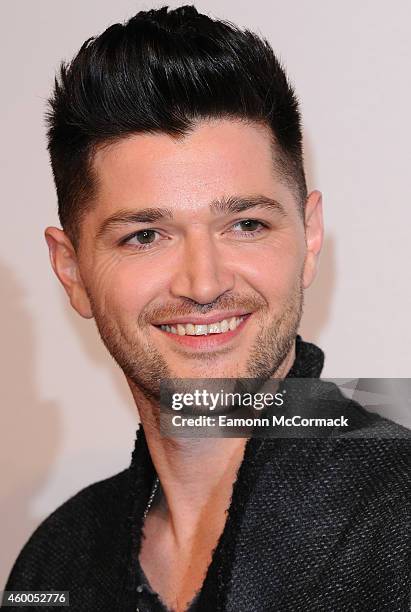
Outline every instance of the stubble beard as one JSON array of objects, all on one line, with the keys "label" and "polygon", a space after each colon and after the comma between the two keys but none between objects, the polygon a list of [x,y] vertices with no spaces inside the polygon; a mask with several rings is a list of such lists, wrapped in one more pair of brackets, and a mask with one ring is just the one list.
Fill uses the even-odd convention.
[{"label": "stubble beard", "polygon": [[[180,376],[170,368],[166,360],[160,352],[147,341],[142,341],[124,332],[121,327],[115,326],[105,314],[101,313],[91,295],[89,295],[93,315],[100,336],[108,351],[126,376],[149,401],[160,402],[160,384],[162,379],[176,379]],[[234,375],[238,378],[254,378],[264,382],[276,374],[292,349],[298,330],[303,310],[304,294],[301,275],[292,294],[280,315],[263,325],[253,344],[243,373],[239,372]],[[209,353],[204,355],[195,355],[195,359],[204,359],[204,371],[207,372],[207,366],[214,357]],[[223,371],[218,377],[223,378]]]}]

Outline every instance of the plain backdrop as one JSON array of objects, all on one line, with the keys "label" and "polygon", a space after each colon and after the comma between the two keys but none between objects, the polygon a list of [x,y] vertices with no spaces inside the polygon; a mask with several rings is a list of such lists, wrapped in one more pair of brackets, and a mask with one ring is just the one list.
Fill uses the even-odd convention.
[{"label": "plain backdrop", "polygon": [[[0,243],[1,315],[1,504],[0,589],[20,549],[39,522],[70,496],[88,484],[112,475],[129,465],[138,419],[125,379],[100,342],[93,320],[84,320],[73,311],[50,266],[43,228],[58,224],[55,192],[46,148],[44,113],[59,61],[71,58],[85,39],[141,10],[163,5],[158,2],[95,0],[3,0],[1,27],[1,239]],[[323,192],[326,234],[319,275],[313,287],[307,293],[301,335],[322,347],[326,354],[325,377],[410,377],[410,241],[410,173],[411,45],[410,41],[411,3],[405,0],[391,4],[386,1],[264,0],[195,1],[199,10],[252,29],[268,38],[286,68],[301,101],[305,138],[305,155],[309,187]],[[397,415],[398,422],[411,426],[409,408]],[[171,8],[183,3],[169,2]]]}]

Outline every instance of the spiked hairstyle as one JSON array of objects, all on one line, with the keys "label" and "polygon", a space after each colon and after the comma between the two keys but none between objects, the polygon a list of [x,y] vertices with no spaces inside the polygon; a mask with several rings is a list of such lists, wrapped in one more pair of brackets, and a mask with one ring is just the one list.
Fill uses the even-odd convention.
[{"label": "spiked hairstyle", "polygon": [[213,19],[198,12],[194,6],[183,6],[169,11],[167,6],[156,10],[141,11],[124,24],[113,24],[99,36],[88,39],[71,62],[61,64],[47,112],[48,132],[48,147],[57,192],[59,219],[74,248],[78,248],[81,223],[85,213],[92,207],[97,185],[92,163],[97,148],[133,134],[162,132],[178,138],[185,136],[201,118],[232,118],[265,124],[272,132],[276,163],[281,176],[293,190],[303,211],[307,193],[303,162],[301,124],[297,98],[281,65],[268,42],[248,30],[242,30],[229,22]]}]

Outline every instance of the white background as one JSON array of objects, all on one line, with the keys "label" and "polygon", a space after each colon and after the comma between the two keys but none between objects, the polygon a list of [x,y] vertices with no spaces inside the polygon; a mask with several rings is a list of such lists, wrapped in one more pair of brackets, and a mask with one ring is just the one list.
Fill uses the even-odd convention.
[{"label": "white background", "polygon": [[[125,379],[100,342],[92,320],[83,320],[70,308],[65,293],[52,272],[43,233],[46,225],[58,225],[56,198],[46,149],[44,113],[60,59],[70,59],[86,38],[104,30],[109,24],[127,19],[139,10],[153,8],[162,4],[124,0],[62,0],[3,1],[1,25],[1,183],[2,215],[0,249],[1,307],[1,511],[0,589],[20,548],[40,521],[80,488],[128,467],[138,419]],[[323,191],[326,235],[318,280],[307,294],[302,337],[316,342],[326,353],[325,377],[410,377],[411,310],[410,267],[410,161],[411,55],[409,31],[411,4],[407,1],[345,0],[219,1],[195,2],[200,10],[248,27],[267,37],[284,64],[301,100],[305,134],[305,150],[309,188]],[[411,418],[405,407],[396,420],[411,427]]]}]

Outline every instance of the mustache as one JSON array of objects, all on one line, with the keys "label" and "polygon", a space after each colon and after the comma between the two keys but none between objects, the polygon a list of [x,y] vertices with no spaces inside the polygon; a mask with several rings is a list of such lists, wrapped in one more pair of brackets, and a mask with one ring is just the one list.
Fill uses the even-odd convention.
[{"label": "mustache", "polygon": [[140,313],[139,322],[140,325],[146,325],[151,323],[151,321],[164,320],[174,317],[180,317],[194,315],[204,315],[215,310],[216,312],[243,309],[252,312],[268,307],[266,300],[260,296],[229,295],[223,296],[213,302],[205,304],[200,304],[189,298],[185,298],[177,303],[172,304],[153,306]]}]

